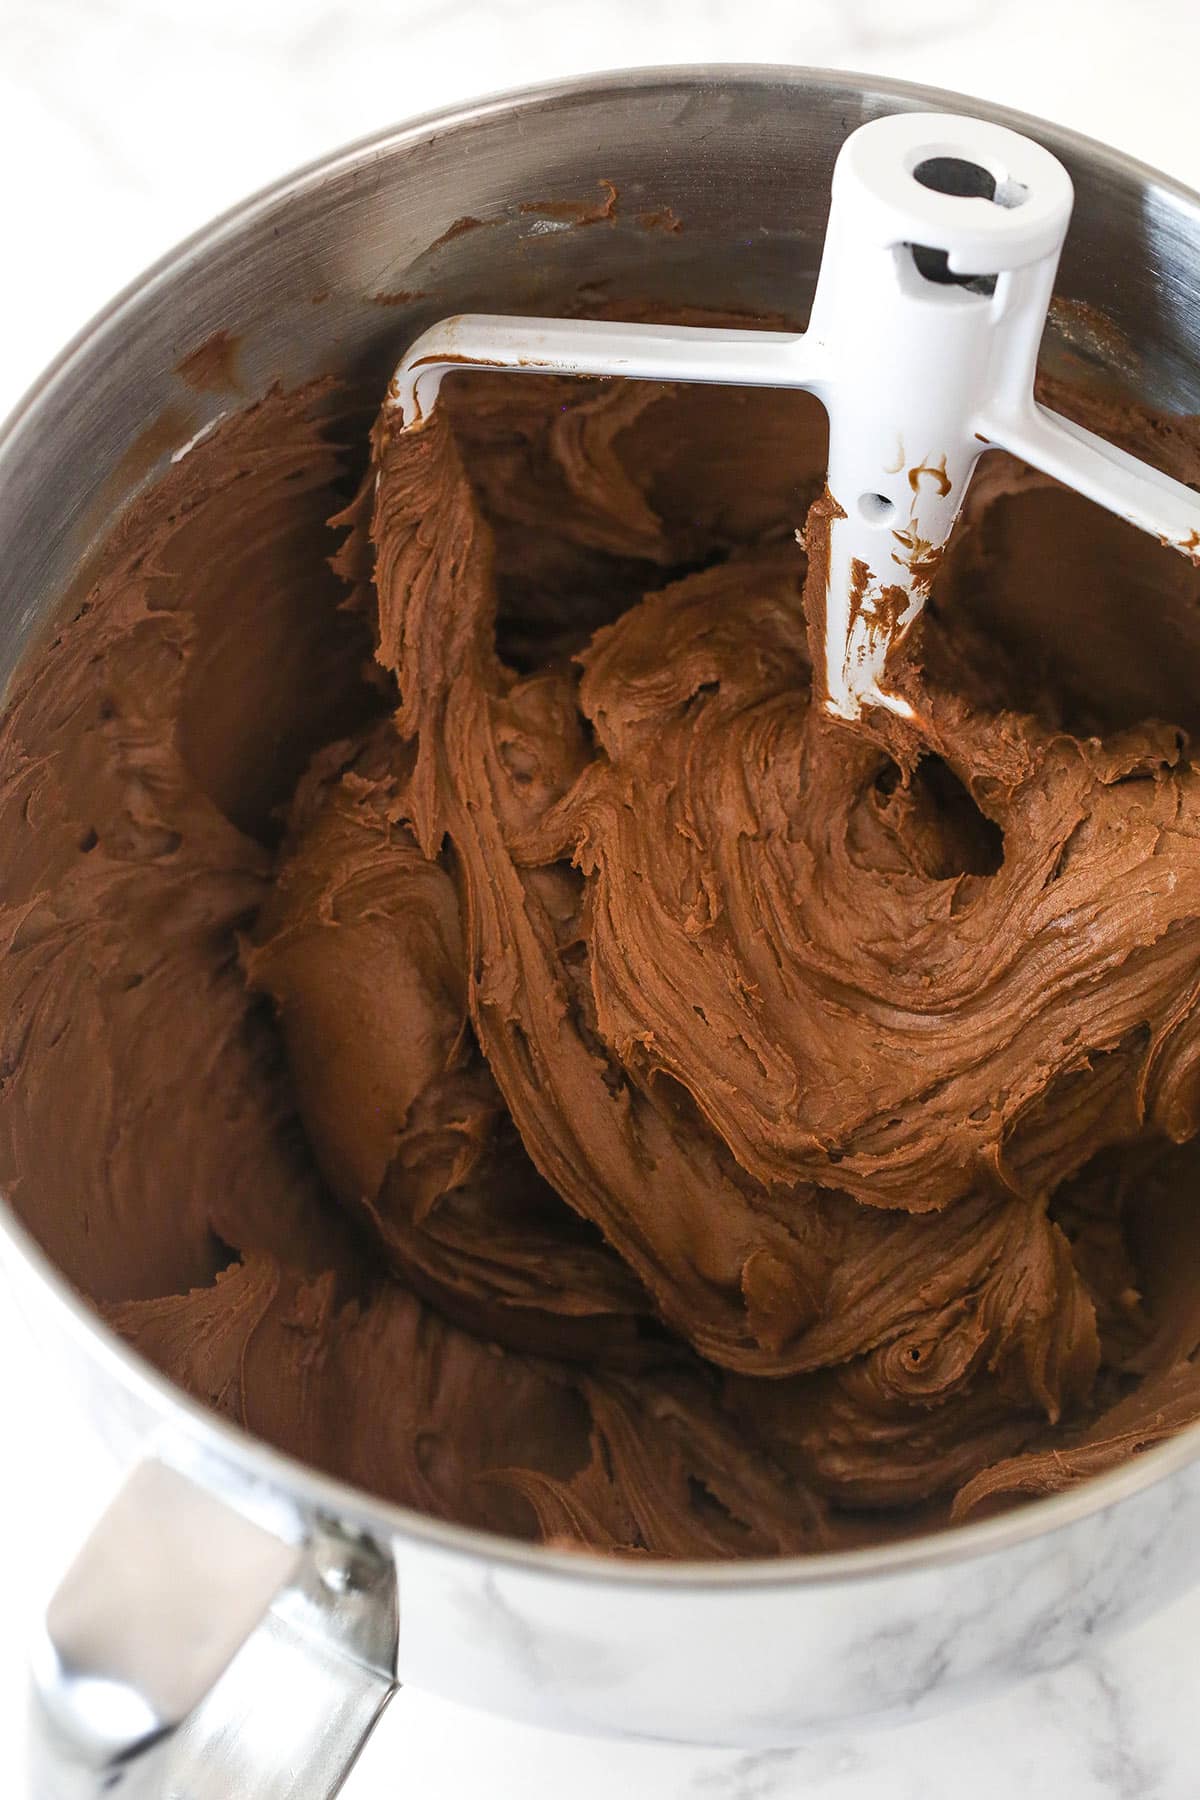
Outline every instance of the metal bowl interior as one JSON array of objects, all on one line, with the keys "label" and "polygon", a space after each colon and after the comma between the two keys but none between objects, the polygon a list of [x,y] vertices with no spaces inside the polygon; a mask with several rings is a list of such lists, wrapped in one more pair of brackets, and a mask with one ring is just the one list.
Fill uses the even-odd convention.
[{"label": "metal bowl interior", "polygon": [[[431,116],[349,148],[252,198],[165,257],[88,326],[35,385],[0,432],[0,682],[6,683],[52,619],[118,512],[217,411],[249,401],[272,385],[334,374],[365,398],[381,393],[402,346],[434,319],[462,309],[555,313],[589,296],[774,311],[804,325],[814,284],[834,155],[846,134],[864,120],[898,110],[968,110],[1034,134],[1064,161],[1075,183],[1078,203],[1057,290],[1067,303],[1048,327],[1045,356],[1069,355],[1094,378],[1172,412],[1200,411],[1200,198],[1165,177],[1078,135],[956,95],[865,77],[766,66],[625,72],[564,83]],[[993,1553],[1114,1506],[1200,1458],[1200,1424],[1106,1477],[990,1521],[874,1549],[770,1563],[646,1565],[535,1548],[429,1519],[328,1479],[226,1423],[160,1376],[106,1328],[4,1206],[0,1234],[41,1324],[71,1340],[101,1383],[124,1392],[146,1417],[168,1420],[221,1468],[376,1534],[547,1577],[641,1588],[787,1587],[851,1581]],[[593,202],[602,176],[622,193],[620,216],[602,231],[546,230],[519,203],[547,196]],[[219,330],[238,339],[236,392],[198,397],[177,375],[179,360]],[[679,233],[648,231],[635,216],[669,206],[685,225]]]}]

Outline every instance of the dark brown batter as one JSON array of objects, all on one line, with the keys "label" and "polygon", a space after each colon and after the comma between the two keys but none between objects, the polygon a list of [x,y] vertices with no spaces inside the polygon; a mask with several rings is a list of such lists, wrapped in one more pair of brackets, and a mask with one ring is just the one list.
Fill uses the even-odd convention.
[{"label": "dark brown batter", "polygon": [[[850,731],[808,704],[811,661],[795,525],[819,494],[824,419],[808,397],[474,376],[453,379],[429,423],[405,436],[385,411],[359,493],[326,528],[345,469],[318,417],[327,394],[272,395],[197,445],[115,530],[82,597],[15,686],[0,733],[0,1180],[46,1247],[124,1334],[190,1390],[270,1440],[361,1485],[440,1516],[550,1541],[662,1556],[770,1555],[857,1544],[1064,1487],[1156,1442],[1200,1411],[1200,778],[1188,746],[1200,723],[1200,576],[1180,560],[999,455],[984,464],[901,684],[922,724]],[[1126,414],[1102,427],[1186,479],[1200,468],[1195,431]]]}]

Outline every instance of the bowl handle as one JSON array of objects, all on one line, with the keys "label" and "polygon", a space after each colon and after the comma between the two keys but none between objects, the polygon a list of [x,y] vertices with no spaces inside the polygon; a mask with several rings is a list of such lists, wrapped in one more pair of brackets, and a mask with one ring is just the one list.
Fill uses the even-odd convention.
[{"label": "bowl handle", "polygon": [[170,1793],[201,1800],[327,1800],[336,1794],[395,1689],[396,1616],[394,1566],[374,1545],[333,1524],[317,1526],[303,1541],[288,1543],[160,1461],[138,1465],[99,1522],[49,1603],[32,1652],[31,1765],[33,1800],[149,1800]]}]

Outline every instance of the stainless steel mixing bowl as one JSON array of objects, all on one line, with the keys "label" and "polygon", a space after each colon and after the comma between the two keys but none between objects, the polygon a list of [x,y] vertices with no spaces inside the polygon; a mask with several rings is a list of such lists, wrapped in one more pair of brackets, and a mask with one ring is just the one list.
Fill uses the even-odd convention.
[{"label": "stainless steel mixing bowl", "polygon": [[[45,1359],[59,1362],[87,1420],[134,1468],[126,1487],[75,1563],[51,1606],[33,1658],[40,1793],[184,1793],[192,1800],[308,1800],[334,1793],[397,1680],[529,1720],[585,1731],[752,1745],[786,1743],[825,1721],[932,1706],[1069,1658],[1092,1633],[1120,1625],[1195,1580],[1200,1562],[1200,1428],[1075,1492],[963,1530],[856,1553],[741,1566],[634,1564],[531,1548],[436,1522],[339,1485],[228,1426],[155,1373],[107,1331],[1,1205],[0,1250]],[[380,391],[402,345],[435,316],[467,309],[555,312],[589,282],[610,295],[768,308],[803,320],[815,275],[834,154],[863,120],[898,109],[971,110],[1040,137],[1070,168],[1079,200],[1058,290],[1078,305],[1062,314],[1095,379],[1128,381],[1156,405],[1200,411],[1200,200],[1166,178],[1080,137],[958,97],[864,78],[781,68],[715,68],[600,76],[442,113],[329,158],[245,204],[169,256],[88,328],[26,398],[0,438],[0,677],[6,680],[119,507],[170,453],[161,422],[182,404],[178,360],[218,329],[237,334],[243,394],[332,371]],[[544,195],[593,199],[601,176],[622,193],[619,219],[603,231],[540,231],[518,202]],[[639,227],[636,212],[670,206],[686,225],[678,234]],[[192,398],[179,443],[219,407]],[[423,299],[381,307],[395,290],[421,290]],[[483,224],[446,238],[447,227],[469,215]]]}]

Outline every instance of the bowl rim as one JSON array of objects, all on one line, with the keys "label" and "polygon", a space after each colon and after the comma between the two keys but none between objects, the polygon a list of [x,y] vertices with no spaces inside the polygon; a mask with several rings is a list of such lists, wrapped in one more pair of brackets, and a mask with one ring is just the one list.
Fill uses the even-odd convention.
[{"label": "bowl rim", "polygon": [[[291,1502],[361,1527],[376,1537],[529,1576],[639,1591],[708,1592],[804,1588],[835,1583],[851,1584],[965,1563],[1043,1538],[1120,1504],[1200,1459],[1200,1421],[1103,1475],[978,1523],[938,1528],[897,1542],[802,1556],[721,1561],[623,1559],[585,1550],[552,1549],[440,1520],[326,1474],[223,1417],[177,1385],[124,1341],[52,1262],[0,1192],[0,1245],[49,1297],[58,1324],[121,1389],[173,1423],[186,1425],[188,1438],[220,1465],[231,1466]],[[938,112],[967,110],[1157,189],[1200,220],[1200,194],[1133,156],[1063,126],[962,93],[869,74],[789,64],[734,63],[665,65],[611,70],[524,86],[430,111],[319,157],[259,189],[180,241],[128,284],[83,326],[28,388],[0,425],[0,473],[57,389],[103,338],[120,331],[124,315],[227,239],[304,191],[384,156],[491,117],[636,90],[684,91],[698,86],[843,90],[849,100],[865,93]]]}]

